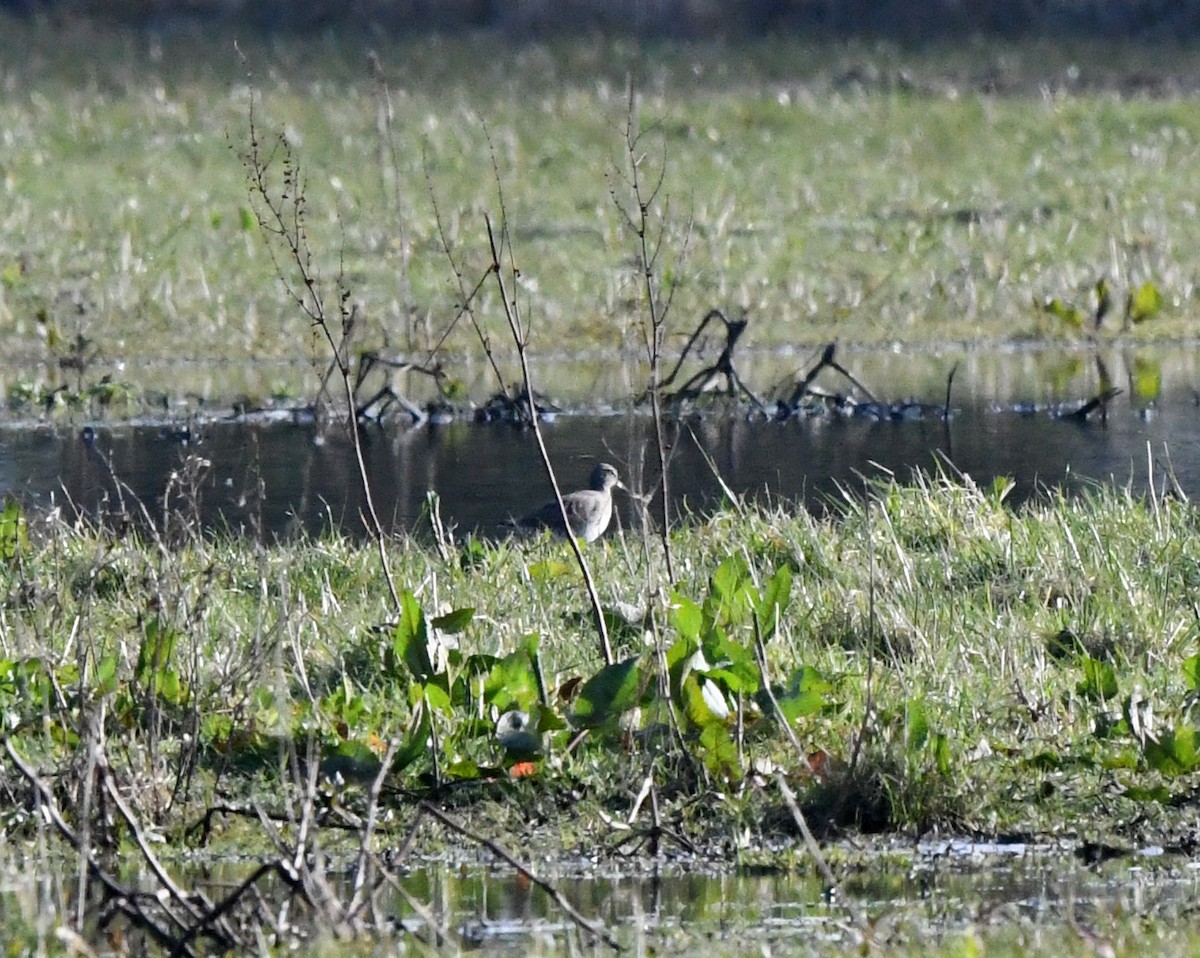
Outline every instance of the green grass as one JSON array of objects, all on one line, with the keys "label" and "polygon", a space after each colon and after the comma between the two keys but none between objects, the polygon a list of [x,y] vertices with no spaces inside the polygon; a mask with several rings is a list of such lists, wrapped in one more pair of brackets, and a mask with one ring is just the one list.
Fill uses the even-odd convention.
[{"label": "green grass", "polygon": [[[388,542],[398,586],[412,594],[397,626],[373,552],[338,537],[265,546],[173,533],[158,539],[71,528],[39,517],[26,541],[11,511],[0,522],[0,699],[7,737],[73,815],[82,805],[89,744],[100,744],[133,814],[179,856],[196,844],[185,828],[215,803],[302,805],[290,749],[321,756],[323,803],[359,814],[385,742],[398,742],[383,833],[399,845],[416,794],[453,802],[462,818],[534,856],[596,849],[651,774],[668,822],[709,854],[749,866],[809,869],[770,771],[786,772],[821,833],[1028,832],[1130,844],[1186,840],[1199,760],[1192,709],[1200,684],[1194,592],[1200,573],[1195,507],[1107,490],[1012,511],[997,489],[927,478],[824,520],[779,509],[729,510],[672,531],[678,581],[667,582],[656,545],[628,536],[588,549],[605,601],[640,605],[650,617],[614,631],[623,671],[604,671],[583,594],[565,550],[553,544]],[[282,379],[323,357],[256,228],[243,165],[252,106],[262,143],[284,130],[305,172],[312,248],[327,277],[342,263],[363,316],[360,344],[421,351],[440,338],[456,311],[452,272],[440,248],[434,205],[469,284],[488,268],[483,214],[498,216],[500,180],[539,361],[560,352],[634,355],[641,317],[629,242],[608,194],[620,163],[627,71],[637,74],[651,167],[664,160],[670,252],[689,251],[676,267],[675,335],[714,305],[755,316],[748,344],[1000,342],[1079,335],[1032,306],[1054,296],[1087,312],[1094,281],[1105,276],[1117,295],[1150,281],[1164,294],[1163,313],[1126,334],[1137,340],[1194,336],[1193,145],[1200,131],[1191,95],[1127,96],[1135,72],[1187,90],[1196,85],[1183,51],[972,47],[915,53],[884,47],[809,48],[799,43],[667,48],[587,42],[493,53],[494,37],[378,47],[395,115],[392,141],[378,122],[383,101],[360,46],[328,38],[297,44],[219,41],[81,33],[0,22],[0,128],[9,137],[0,167],[0,315],[13,363],[5,391],[56,380],[77,336],[90,338],[126,379],[180,360],[275,360]],[[514,705],[535,712],[552,746],[533,782],[507,783],[492,721]],[[218,822],[212,852],[268,853],[272,844],[257,822]],[[1152,921],[1105,930],[1130,952],[1164,934],[1181,954],[1192,944]],[[0,815],[6,845],[45,838],[23,799]],[[479,343],[463,326],[442,347],[446,363],[479,366]],[[607,718],[572,752],[565,724],[584,704]],[[1028,929],[1006,924],[984,947],[999,955],[1029,948]],[[126,826],[94,815],[91,823],[138,861]],[[761,693],[766,684],[790,715],[802,758]],[[504,341],[492,289],[477,304],[493,339]],[[320,842],[336,856],[352,856],[357,838],[322,830]],[[1059,926],[1033,935],[1047,951],[1072,951]],[[440,631],[459,645],[442,658],[421,641]],[[415,848],[442,851],[448,835],[424,828]],[[944,943],[945,954],[979,953],[970,935]],[[33,910],[8,941],[37,940]],[[755,631],[767,631],[765,674],[755,658]],[[231,383],[217,374],[204,390],[226,399]],[[0,754],[11,793],[29,792]],[[52,871],[59,842],[31,866]],[[462,784],[430,792],[435,771]],[[714,689],[740,720],[719,717]]]},{"label": "green grass", "polygon": [[[27,543],[7,524],[2,542],[15,553],[0,572],[6,607],[0,698],[10,740],[71,809],[80,803],[79,778],[65,773],[82,754],[91,720],[135,815],[165,837],[160,855],[180,855],[197,841],[184,830],[214,804],[284,806],[294,793],[285,755],[312,742],[330,779],[320,792],[338,808],[361,811],[384,742],[400,746],[382,828],[390,844],[402,841],[413,795],[438,795],[464,820],[540,860],[616,842],[604,816],[624,816],[647,773],[657,781],[664,820],[709,854],[756,867],[809,868],[769,769],[786,772],[819,832],[1035,834],[1124,845],[1186,843],[1191,817],[1187,804],[1200,771],[1192,704],[1200,684],[1193,582],[1200,574],[1196,510],[1173,500],[1142,502],[1114,489],[1011,511],[995,490],[930,479],[909,487],[882,487],[873,503],[828,519],[753,509],[684,525],[672,536],[680,579],[668,592],[657,560],[630,534],[588,550],[606,602],[649,603],[653,626],[614,632],[618,652],[645,680],[640,714],[588,683],[568,701],[568,682],[604,674],[583,593],[561,543],[479,544],[446,554],[415,539],[390,544],[397,583],[414,597],[403,628],[373,628],[393,618],[372,552],[346,540],[328,539],[268,547],[187,538],[174,544],[88,533],[48,521],[35,525]],[[533,635],[548,697],[539,714],[551,747],[533,782],[504,786],[492,778],[512,761],[492,738],[492,718],[515,705],[539,713],[529,657]],[[790,570],[790,597],[780,600],[778,626],[766,640],[766,675],[817,775],[812,777],[757,691],[764,676],[750,665],[754,640],[748,612],[782,570]],[[655,688],[656,646],[673,662],[690,629],[689,602],[701,604],[721,633],[702,640],[707,662],[670,681],[684,748],[654,730],[669,717]],[[561,723],[586,700],[625,716],[632,743],[604,722],[573,752]],[[218,819],[209,855],[270,851],[254,824]],[[413,658],[419,605],[431,637],[458,643],[447,664]],[[16,803],[0,822],[9,842],[31,836],[27,810]],[[732,712],[722,720],[697,698],[696,676],[720,691]],[[431,792],[430,717],[442,774],[460,782],[451,792]],[[356,833],[321,836],[330,855],[352,855]],[[416,847],[443,854],[448,835],[424,829]],[[435,618],[469,607],[472,621]]]},{"label": "green grass", "polygon": [[[1163,314],[1133,331],[1137,339],[1194,336],[1193,145],[1200,133],[1192,95],[1195,72],[1184,50],[977,46],[911,52],[878,45],[808,46],[800,41],[670,47],[592,41],[518,47],[490,57],[495,38],[433,39],[375,46],[395,113],[391,135],[381,122],[384,100],[362,44],[329,38],[285,44],[221,37],[107,35],[7,21],[0,32],[5,88],[0,124],[6,132],[0,250],[7,354],[22,362],[57,359],[78,333],[88,337],[133,380],[145,360],[284,359],[304,362],[321,353],[289,298],[254,224],[241,156],[248,148],[251,101],[262,140],[286,131],[306,176],[310,238],[321,273],[331,278],[341,258],[363,317],[359,343],[423,353],[450,327],[458,298],[435,224],[435,204],[469,284],[487,268],[484,212],[498,218],[497,177],[502,185],[538,357],[636,350],[640,309],[630,240],[608,194],[624,158],[625,76],[635,76],[650,165],[664,161],[670,261],[684,248],[672,330],[676,344],[711,305],[753,316],[747,348],[841,341],[866,344],[1017,341],[1078,335],[1032,305],[1055,296],[1090,312],[1092,284],[1107,276],[1119,305],[1104,335],[1114,335],[1126,291],[1149,280],[1164,293]],[[453,376],[480,356],[475,335],[462,323],[442,346]],[[484,289],[479,312],[503,351],[505,342],[493,289]],[[1136,95],[1150,81],[1160,81],[1165,97]]]}]

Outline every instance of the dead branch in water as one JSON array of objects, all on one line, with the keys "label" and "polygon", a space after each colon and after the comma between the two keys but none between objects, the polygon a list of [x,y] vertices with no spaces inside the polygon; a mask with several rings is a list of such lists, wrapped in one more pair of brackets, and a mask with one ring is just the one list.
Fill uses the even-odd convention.
[{"label": "dead branch in water", "polygon": [[1059,415],[1061,419],[1079,422],[1085,422],[1091,414],[1099,410],[1102,422],[1106,422],[1108,402],[1117,395],[1121,394],[1123,390],[1118,387],[1109,387],[1075,410]]},{"label": "dead branch in water", "polygon": [[[353,390],[356,420],[361,423],[369,420],[380,421],[393,405],[401,407],[417,424],[427,419],[427,411],[407,398],[399,384],[401,377],[408,372],[430,376],[441,393],[445,374],[440,364],[423,365],[398,357],[388,357],[374,350],[361,353],[357,368]],[[383,384],[366,399],[362,398],[363,387],[367,380],[383,378]]]},{"label": "dead branch in water", "polygon": [[[796,385],[786,402],[787,405],[794,409],[806,395],[815,394],[811,386],[819,374],[826,368],[830,368],[844,377],[872,403],[879,402],[868,388],[836,361],[835,355],[837,344],[831,341],[824,349],[817,363]],[[820,394],[822,399],[829,398]]]},{"label": "dead branch in water", "polygon": [[[725,379],[724,394],[731,397],[744,395],[760,410],[765,410],[763,404],[745,384],[734,367],[733,353],[740,338],[748,326],[748,319],[730,320],[717,308],[713,308],[704,317],[699,325],[689,338],[674,368],[664,381],[657,385],[660,390],[670,386],[675,380],[683,364],[710,322],[718,320],[724,325],[725,344],[716,361],[698,372],[677,389],[664,397],[670,402],[679,402],[696,399],[705,393],[713,391],[715,381],[722,375]],[[639,399],[639,403],[645,402],[651,392],[647,390]]]}]

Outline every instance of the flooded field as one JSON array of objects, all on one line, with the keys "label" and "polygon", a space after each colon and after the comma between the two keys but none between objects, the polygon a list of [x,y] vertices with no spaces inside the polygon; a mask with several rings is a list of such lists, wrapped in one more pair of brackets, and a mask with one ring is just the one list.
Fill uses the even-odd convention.
[{"label": "flooded field", "polygon": [[[1032,933],[1073,922],[1088,925],[1116,911],[1131,916],[1170,918],[1191,904],[1200,888],[1200,868],[1188,860],[1164,856],[1161,848],[1146,848],[1119,862],[1088,867],[1062,847],[947,841],[880,849],[876,860],[844,880],[841,899],[815,879],[790,874],[720,873],[700,863],[670,865],[655,875],[630,873],[618,861],[582,876],[565,876],[554,884],[583,916],[602,922],[637,954],[703,940],[722,953],[738,953],[739,948],[785,955],[863,945],[863,933],[849,918],[852,911],[867,917],[880,944],[949,939],[966,934],[973,926],[1009,922]],[[537,941],[560,943],[576,933],[570,922],[542,892],[517,876],[486,868],[448,869],[420,865],[405,879],[405,887],[418,899],[432,904],[442,934],[489,955],[523,955]],[[428,936],[426,921],[400,906],[405,927]]]},{"label": "flooded field", "polygon": [[[882,396],[925,403],[919,415],[893,414],[865,405],[839,413],[807,414],[773,422],[746,406],[671,416],[671,490],[676,509],[703,514],[721,501],[723,484],[739,496],[797,502],[818,510],[880,477],[907,478],[914,469],[965,473],[982,486],[1000,475],[1015,480],[1014,502],[1051,488],[1078,489],[1093,481],[1128,483],[1138,492],[1170,482],[1189,495],[1200,492],[1196,349],[1160,347],[1157,351],[1055,354],[1014,352],[958,355],[851,354],[845,361]],[[154,516],[194,501],[207,526],[274,535],[336,527],[358,535],[363,503],[350,439],[340,427],[319,430],[302,409],[258,418],[221,413],[215,403],[135,423],[79,421],[0,426],[0,486],[38,508],[68,503],[89,516],[135,506]],[[502,423],[475,423],[468,414],[444,425],[367,425],[362,434],[376,505],[390,529],[418,528],[430,493],[436,493],[443,521],[460,533],[499,534],[503,519],[526,512],[549,496],[531,432]],[[635,490],[652,488],[656,472],[651,420],[645,410],[575,399],[545,425],[545,438],[566,487],[583,484],[595,460],[612,461]],[[1069,413],[1105,387],[1121,388],[1105,415],[1075,421]],[[620,520],[627,528],[641,521],[633,500],[620,497]],[[947,374],[957,369],[948,420],[940,414]],[[757,375],[763,380],[798,362],[777,357]],[[589,384],[606,398],[620,393],[617,383]],[[80,439],[86,427],[94,429],[95,442]]]}]

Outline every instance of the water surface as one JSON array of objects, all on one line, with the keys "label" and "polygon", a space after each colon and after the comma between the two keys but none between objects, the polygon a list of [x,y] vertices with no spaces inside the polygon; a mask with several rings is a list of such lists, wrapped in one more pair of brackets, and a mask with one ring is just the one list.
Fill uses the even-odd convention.
[{"label": "water surface", "polygon": [[[915,469],[966,473],[982,485],[1001,475],[1015,479],[1014,502],[1056,486],[1076,490],[1092,481],[1128,484],[1138,492],[1165,484],[1168,469],[1186,494],[1200,494],[1200,411],[1193,386],[1196,351],[1176,347],[1174,356],[1072,354],[1053,363],[1044,355],[1006,354],[958,371],[949,421],[935,414],[918,420],[884,421],[833,415],[766,421],[742,408],[676,416],[670,425],[670,487],[676,509],[704,513],[722,501],[722,483],[738,495],[820,509],[882,476],[909,478]],[[351,443],[343,427],[320,431],[302,419],[264,424],[194,414],[187,430],[174,421],[137,425],[94,423],[96,442],[90,447],[79,438],[85,422],[0,426],[0,488],[39,508],[66,506],[92,516],[140,503],[153,516],[195,502],[204,525],[275,536],[334,527],[360,535],[364,503]],[[461,533],[499,534],[503,519],[524,514],[551,496],[532,433],[510,425],[462,420],[443,425],[373,425],[363,429],[365,459],[378,509],[387,528],[419,529],[428,492],[438,494],[443,521]],[[543,430],[564,489],[581,487],[597,457],[614,463],[634,489],[652,490],[658,473],[650,419],[644,411],[615,412],[591,406],[591,411],[561,414]],[[896,357],[891,378],[872,353],[871,388],[884,398],[912,397],[939,404],[954,356]],[[1103,383],[1123,386],[1104,421],[1074,422],[1053,414],[1095,394]],[[638,509],[619,497],[619,521],[626,527],[638,523]]]}]

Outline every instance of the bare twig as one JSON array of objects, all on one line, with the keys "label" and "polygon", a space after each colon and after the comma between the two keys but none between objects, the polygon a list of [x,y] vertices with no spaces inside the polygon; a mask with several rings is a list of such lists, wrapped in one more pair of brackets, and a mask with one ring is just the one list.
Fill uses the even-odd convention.
[{"label": "bare twig", "polygon": [[[648,183],[644,178],[642,140],[644,133],[637,119],[637,100],[634,85],[629,82],[624,133],[625,156],[624,173],[620,175],[631,196],[632,203],[628,205],[617,195],[615,188],[610,189],[611,198],[633,236],[647,320],[641,326],[643,345],[649,366],[649,383],[645,397],[650,400],[658,460],[663,523],[660,532],[660,540],[669,581],[675,580],[673,557],[670,542],[671,510],[668,445],[662,409],[661,366],[668,319],[677,285],[671,281],[664,290],[658,265],[667,233],[666,224],[670,204],[664,199],[661,213],[658,203],[665,181],[667,164],[664,156],[658,166],[657,175]],[[686,254],[690,229],[679,258]],[[659,229],[654,236],[655,218]]]},{"label": "bare twig", "polygon": [[[157,898],[124,886],[102,868],[91,849],[83,844],[75,832],[63,818],[52,792],[32,767],[27,764],[13,746],[11,740],[4,738],[4,745],[9,758],[34,790],[41,810],[53,828],[84,860],[92,878],[102,888],[110,904],[133,923],[134,927],[145,931],[158,943],[179,955],[192,956],[198,953],[141,905],[144,901],[158,905]],[[179,921],[165,909],[160,908],[175,925]],[[214,936],[222,948],[231,948],[230,944]]]},{"label": "bare twig", "polygon": [[[805,845],[815,864],[829,888],[837,893],[837,898],[851,919],[865,935],[869,932],[869,925],[850,900],[842,891],[839,883],[822,852],[794,795],[787,783],[785,775],[780,770],[776,775],[777,784],[804,841]],[[763,688],[770,702],[776,719],[784,729],[802,766],[812,775],[813,768],[803,747],[782,710],[770,685],[765,645],[757,617],[754,617],[755,647]]]},{"label": "bare twig", "polygon": [[441,336],[430,350],[426,363],[427,365],[443,345],[464,314],[468,318],[494,374],[501,392],[507,398],[511,398],[491,345],[490,337],[475,315],[473,304],[492,274],[492,265],[479,277],[472,287],[468,289],[462,265],[455,260],[451,241],[444,224],[429,170],[427,158],[423,153],[423,159],[428,191],[431,199],[440,243],[454,274],[460,297],[456,314],[447,325]]},{"label": "bare twig", "polygon": [[[401,603],[390,568],[385,535],[375,506],[358,427],[349,353],[350,337],[356,323],[356,309],[349,304],[350,292],[345,285],[344,271],[339,270],[337,315],[340,320],[340,336],[336,338],[309,244],[306,223],[306,185],[299,163],[295,158],[286,137],[280,134],[269,156],[263,154],[254,118],[252,100],[250,116],[250,149],[244,158],[252,194],[260,201],[254,205],[255,215],[273,260],[276,256],[276,244],[281,245],[290,268],[276,260],[276,268],[294,302],[325,340],[343,385],[348,428],[353,447],[371,535],[376,545],[384,578],[396,613],[400,613]],[[282,187],[277,195],[271,180],[271,168],[277,155],[282,159]]]},{"label": "bare twig", "polygon": [[[543,466],[550,481],[565,530],[571,529],[560,489],[541,431],[533,397],[534,393],[528,358],[527,333],[514,291],[510,292],[505,280],[504,269],[501,259],[501,245],[512,255],[507,236],[507,222],[501,194],[502,223],[502,240],[498,243],[490,218],[485,216],[489,247],[492,259],[491,270],[499,289],[504,311],[517,352],[522,371],[529,414],[529,425],[533,432]],[[573,534],[566,536],[583,576],[599,638],[601,655],[606,665],[611,665],[614,659],[603,610],[590,569],[578,540]],[[511,275],[515,278],[518,270],[510,261]],[[497,170],[497,182],[499,190],[499,176]]]},{"label": "bare twig", "polygon": [[389,743],[378,772],[369,791],[367,818],[362,833],[354,875],[353,894],[346,911],[352,915],[358,911],[362,904],[364,889],[372,861],[371,847],[377,823],[379,797],[399,743],[394,737]]},{"label": "bare twig", "polygon": [[624,950],[613,935],[598,923],[585,917],[549,882],[539,877],[524,863],[520,861],[498,843],[471,831],[428,802],[422,801],[418,807],[418,811],[435,819],[446,827],[470,841],[482,846],[515,869],[528,880],[549,895],[559,908],[579,927],[617,951]]}]

